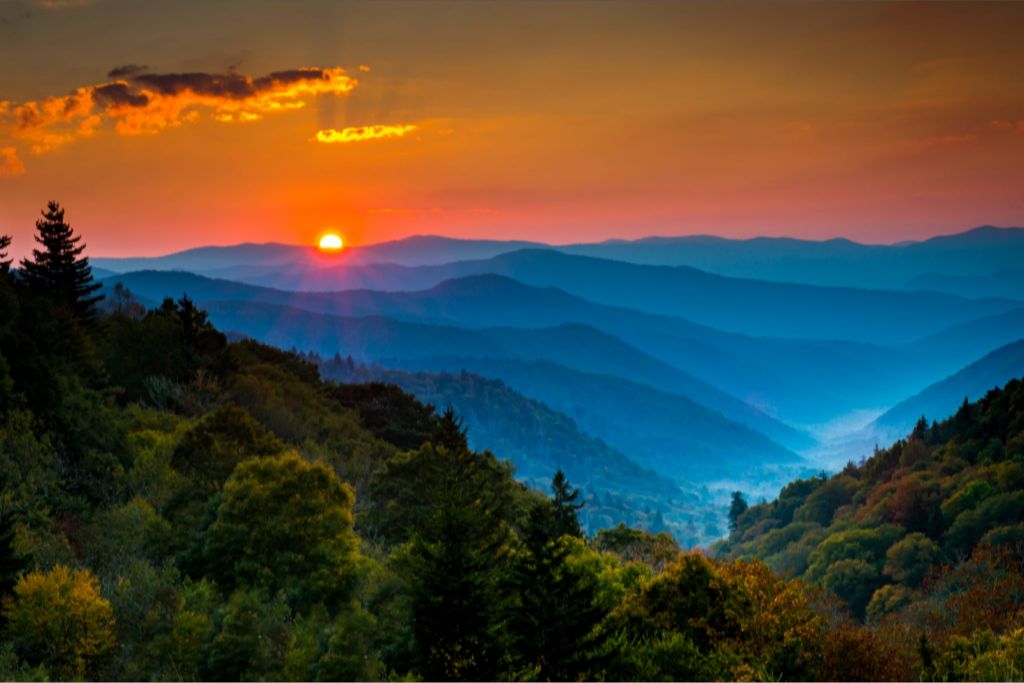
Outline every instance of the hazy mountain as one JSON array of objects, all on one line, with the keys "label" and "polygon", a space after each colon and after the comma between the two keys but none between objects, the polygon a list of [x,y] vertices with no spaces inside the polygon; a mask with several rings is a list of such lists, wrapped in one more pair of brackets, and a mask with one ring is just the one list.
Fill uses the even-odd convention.
[{"label": "hazy mountain", "polygon": [[957,234],[892,245],[866,245],[843,239],[819,241],[765,237],[737,240],[708,236],[649,238],[632,241],[617,241],[561,247],[562,252],[654,265],[685,265],[724,275],[765,280],[876,289],[897,289],[920,277],[948,276],[938,290],[965,296],[993,296],[1024,297],[1024,282],[1019,278],[1001,280],[997,286],[979,286],[974,278],[986,278],[995,271],[1018,268],[1024,257],[1024,228],[997,228],[985,226]]},{"label": "hazy mountain", "polygon": [[[222,247],[204,247],[153,258],[93,258],[94,264],[118,273],[146,269],[193,271],[213,276],[298,289],[332,289],[372,286],[369,272],[361,275],[352,283],[345,283],[341,273],[310,275],[308,271],[358,265],[439,265],[458,261],[486,259],[528,247],[647,265],[688,266],[716,274],[759,280],[873,289],[927,289],[972,297],[1024,298],[1024,287],[1018,266],[1024,259],[1024,228],[996,228],[987,226],[952,235],[892,245],[868,245],[840,238],[820,241],[783,238],[730,239],[712,236],[652,237],[629,241],[614,240],[598,243],[555,246],[523,241],[465,240],[433,236],[417,236],[376,244],[346,248],[340,255],[323,255],[311,246],[275,244],[245,244]],[[1001,271],[1017,271],[1008,277],[992,276]],[[399,273],[387,273],[386,281],[395,281]],[[410,288],[434,285],[437,280]]]},{"label": "hazy mountain", "polygon": [[[418,323],[488,327],[507,325],[528,328],[544,328],[576,323],[586,325],[629,342],[637,339],[639,350],[653,349],[653,357],[668,361],[677,370],[699,369],[706,381],[664,372],[662,366],[636,366],[628,377],[683,394],[739,422],[751,426],[792,447],[805,447],[809,442],[744,402],[715,387],[738,386],[745,395],[758,395],[765,402],[802,402],[826,410],[838,410],[814,392],[822,377],[805,373],[799,382],[786,381],[786,369],[804,366],[813,357],[827,377],[846,376],[846,368],[855,371],[848,381],[864,376],[863,364],[837,352],[814,350],[814,343],[777,342],[737,338],[675,318],[667,318],[591,303],[555,289],[532,288],[496,275],[483,275],[442,284],[426,292],[398,293],[355,291],[327,294],[286,292],[209,279],[189,273],[146,271],[117,276],[116,280],[125,284],[134,293],[156,300],[185,292],[199,303],[214,301],[256,301],[345,316],[383,316]],[[720,339],[736,348],[722,351],[713,345]],[[614,349],[619,364],[633,353]],[[763,361],[773,355],[785,356],[770,362]]]},{"label": "hazy mountain", "polygon": [[1024,270],[1006,270],[986,275],[951,275],[939,273],[927,273],[914,277],[901,288],[910,291],[919,291],[923,290],[950,293],[973,298],[1000,297],[1024,300]]},{"label": "hazy mountain", "polygon": [[626,307],[650,313],[683,317],[695,322],[728,331],[752,335],[787,338],[844,339],[850,341],[889,344],[908,342],[970,319],[1001,313],[1018,306],[1019,302],[998,299],[968,300],[945,294],[867,290],[778,283],[722,277],[686,267],[642,266],[623,262],[567,255],[547,250],[521,250],[482,260],[413,268],[393,265],[348,266],[317,270],[274,268],[257,278],[238,278],[249,283],[299,291],[369,288],[386,291],[411,291],[431,288],[444,281],[470,275],[501,274],[534,286],[553,286],[593,302]]},{"label": "hazy mountain", "polygon": [[[586,324],[622,339],[634,347],[779,418],[802,424],[823,422],[857,409],[886,407],[1006,342],[1000,336],[1003,326],[997,326],[988,347],[980,334],[956,335],[936,353],[927,346],[907,349],[838,341],[797,340],[756,337],[724,332],[677,317],[651,315],[625,308],[595,304],[552,287],[532,287],[503,276],[481,275],[444,282],[426,291],[396,293],[360,290],[326,293],[300,293],[258,287],[183,273],[144,271],[110,279],[125,283],[134,293],[154,300],[186,292],[199,303],[217,300],[256,301],[279,304],[310,311],[350,316],[382,316],[413,322],[479,327],[510,325],[518,327],[546,327],[575,322]],[[734,413],[731,405],[717,402],[718,394],[694,394],[690,397],[758,428],[765,428]]]},{"label": "hazy mountain", "polygon": [[[649,529],[672,528],[681,533],[682,520],[696,515],[720,515],[695,494],[686,492],[670,479],[638,464],[602,441],[581,431],[572,419],[515,391],[500,381],[465,372],[451,373],[410,372],[328,359],[320,362],[319,367],[324,378],[348,383],[382,382],[396,385],[441,410],[450,405],[464,422],[472,449],[493,451],[499,458],[510,460],[516,468],[516,477],[536,488],[546,490],[556,469],[562,469],[573,482],[582,488],[587,503],[581,518],[594,530],[623,519]],[[610,510],[608,501],[613,501],[615,507]]]},{"label": "hazy mountain", "polygon": [[464,260],[486,259],[505,252],[526,248],[548,248],[545,244],[523,241],[468,240],[433,236],[411,236],[404,239],[363,246],[347,247],[339,254],[324,254],[312,246],[272,243],[260,244],[246,243],[237,245],[201,247],[156,257],[104,258],[93,258],[91,262],[107,271],[121,273],[142,270],[181,270],[221,277],[228,277],[237,272],[259,272],[263,269],[289,264],[302,269],[321,268],[340,265],[395,264],[408,266],[433,265]]},{"label": "hazy mountain", "polygon": [[930,386],[921,392],[898,404],[878,418],[872,426],[875,433],[891,438],[899,438],[907,434],[922,415],[929,421],[941,421],[954,414],[964,400],[976,401],[991,389],[1002,386],[1011,380],[1024,377],[1024,339],[1007,345],[994,351],[950,376]]},{"label": "hazy mountain", "polygon": [[[234,330],[274,345],[312,351],[328,357],[338,352],[362,360],[379,360],[389,367],[430,370],[434,356],[458,357],[461,370],[461,359],[548,361],[554,369],[560,366],[587,374],[602,375],[610,393],[631,384],[675,398],[677,406],[685,406],[686,412],[678,411],[660,427],[661,434],[681,433],[687,448],[673,450],[674,456],[710,458],[709,462],[723,464],[730,458],[745,462],[775,462],[794,458],[793,454],[771,440],[785,440],[803,447],[810,438],[736,401],[737,412],[750,419],[755,418],[774,433],[768,436],[688,398],[684,391],[700,385],[699,381],[639,352],[616,339],[581,325],[533,330],[498,328],[479,330],[412,324],[381,318],[341,318],[261,303],[211,302],[206,307],[214,323],[225,330]],[[573,413],[552,404],[543,396],[524,391],[527,396],[544,402],[576,419],[584,430],[603,439],[605,434],[593,431]],[[511,376],[478,371],[481,375],[500,378],[515,389],[520,390]],[[612,401],[607,409],[624,411],[625,398]],[[623,450],[617,443],[604,439],[618,449]],[[597,403],[594,398],[584,410]]]},{"label": "hazy mountain", "polygon": [[580,372],[551,362],[460,356],[439,356],[413,359],[384,359],[384,365],[441,372],[469,372],[500,379],[510,387],[570,417],[586,432],[600,438],[642,465],[683,482],[725,479],[738,480],[765,475],[765,466],[799,466],[802,460],[762,435],[686,398],[605,374]]}]

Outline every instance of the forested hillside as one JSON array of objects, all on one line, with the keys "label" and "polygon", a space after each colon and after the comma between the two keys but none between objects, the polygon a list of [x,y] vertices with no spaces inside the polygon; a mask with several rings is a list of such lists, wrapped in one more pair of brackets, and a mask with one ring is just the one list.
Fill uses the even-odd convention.
[{"label": "forested hillside", "polygon": [[1021,626],[1024,586],[1017,555],[1024,546],[1024,382],[1015,380],[973,404],[964,403],[951,419],[929,425],[922,417],[910,436],[833,476],[795,481],[784,488],[775,501],[749,507],[736,495],[730,514],[732,534],[717,547],[717,555],[728,559],[762,557],[773,570],[821,586],[843,599],[857,616],[883,627],[914,632],[928,624],[940,624],[935,636],[966,635],[984,626],[998,630]]},{"label": "forested hillside", "polygon": [[909,439],[832,478],[794,482],[775,503],[751,507],[736,498],[733,534],[717,554],[682,553],[671,537],[615,525],[585,536],[578,521],[587,497],[559,470],[544,491],[517,483],[513,468],[484,449],[472,449],[455,411],[437,412],[392,385],[331,383],[304,357],[248,340],[230,342],[187,297],[146,309],[121,287],[100,303],[83,247],[54,203],[39,223],[40,246],[12,271],[0,247],[0,677],[6,679],[236,680],[241,679],[615,680],[1016,678],[1022,669],[1024,584],[1018,552],[1024,511],[1024,384],[1014,382],[938,425],[921,425]]}]

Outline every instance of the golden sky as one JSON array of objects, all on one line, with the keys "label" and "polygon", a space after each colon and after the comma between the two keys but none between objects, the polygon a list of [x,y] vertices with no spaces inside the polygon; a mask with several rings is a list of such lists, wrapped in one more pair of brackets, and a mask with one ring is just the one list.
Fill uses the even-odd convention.
[{"label": "golden sky", "polygon": [[95,0],[0,2],[0,231],[14,234],[17,256],[28,250],[34,218],[47,199],[59,199],[95,255],[155,254],[199,245],[259,241],[310,243],[331,227],[354,245],[422,234],[567,242],[677,234],[839,236],[886,243],[987,225],[1024,224],[1024,3],[952,3],[468,2],[214,2],[150,3]]}]

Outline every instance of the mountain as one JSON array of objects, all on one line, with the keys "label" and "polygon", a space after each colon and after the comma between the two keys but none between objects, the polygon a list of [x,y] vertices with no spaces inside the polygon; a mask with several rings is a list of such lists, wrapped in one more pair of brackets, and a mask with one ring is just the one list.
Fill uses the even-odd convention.
[{"label": "mountain", "polygon": [[[121,281],[134,293],[155,301],[185,293],[202,305],[232,301],[269,304],[344,317],[381,317],[427,325],[486,327],[501,324],[528,328],[561,327],[564,335],[573,329],[580,337],[572,341],[598,352],[601,359],[582,368],[603,370],[611,358],[629,377],[681,394],[796,448],[808,446],[807,438],[773,420],[754,407],[697,378],[658,362],[663,357],[700,368],[718,367],[734,376],[759,374],[744,356],[758,357],[775,354],[773,346],[755,351],[756,341],[712,359],[716,352],[707,345],[717,338],[734,337],[678,319],[659,318],[624,309],[595,305],[552,288],[531,288],[501,276],[478,276],[445,283],[425,292],[387,293],[361,290],[329,293],[286,292],[177,272],[141,271],[107,279],[106,285]],[[781,361],[782,367],[804,361],[813,354],[805,343],[788,352],[788,360]],[[657,351],[649,357],[623,345],[610,335],[628,340],[634,337]],[[863,367],[843,357],[822,365],[853,368],[863,376]],[[558,361],[574,367],[584,358],[572,349]],[[531,334],[519,330],[506,333],[505,348],[515,355],[507,340]],[[778,367],[767,362],[760,367]],[[770,387],[773,378],[762,381]]]},{"label": "mountain", "polygon": [[1003,385],[1012,379],[1024,377],[1024,339],[996,350],[941,381],[930,386],[918,394],[898,404],[878,418],[871,427],[874,432],[892,438],[897,438],[908,434],[918,419],[923,416],[929,421],[945,419],[955,413],[965,400],[976,401],[990,390]]},{"label": "mountain", "polygon": [[999,228],[984,226],[956,234],[892,245],[867,245],[844,239],[818,241],[766,237],[738,240],[709,236],[659,237],[628,241],[615,241],[559,247],[562,252],[653,265],[684,265],[723,275],[782,282],[878,289],[899,289],[918,278],[936,275],[949,278],[940,291],[966,296],[991,296],[1024,297],[1024,285],[1018,277],[996,288],[978,288],[974,278],[987,278],[991,273],[1006,269],[1017,269],[1024,258],[1024,228]]},{"label": "mountain", "polygon": [[[479,327],[503,325],[534,328],[580,322],[615,336],[642,351],[782,419],[805,423],[820,422],[877,401],[896,400],[933,381],[934,375],[917,375],[911,355],[890,348],[845,342],[759,338],[723,332],[676,317],[647,314],[622,307],[595,304],[553,287],[532,287],[500,275],[466,276],[419,292],[383,292],[363,290],[323,293],[286,292],[184,273],[145,271],[112,277],[106,284],[122,281],[134,294],[158,301],[166,295],[179,296],[186,291],[195,301],[258,301],[284,305],[309,311],[351,316],[383,316],[411,322]],[[729,408],[718,403],[713,395],[696,398],[729,414]]]},{"label": "mountain", "polygon": [[684,519],[698,518],[706,524],[715,520],[719,513],[692,493],[685,492],[671,480],[639,465],[602,441],[581,431],[571,419],[513,390],[500,381],[465,372],[441,373],[409,372],[336,360],[317,360],[324,378],[346,383],[380,382],[394,385],[414,395],[421,401],[442,409],[450,405],[464,422],[471,448],[493,451],[499,458],[510,460],[516,468],[516,477],[538,489],[546,489],[557,469],[561,469],[583,492],[588,503],[581,513],[581,521],[593,531],[622,521],[655,531],[667,529],[682,535]]},{"label": "mountain", "polygon": [[923,290],[955,294],[972,298],[999,297],[1024,300],[1024,270],[1004,270],[998,272],[982,275],[952,275],[931,272],[916,276],[903,285],[902,290],[917,291]]},{"label": "mountain", "polygon": [[600,438],[635,461],[684,484],[707,483],[724,480],[749,481],[779,472],[780,468],[804,466],[801,459],[760,434],[684,397],[604,374],[581,372],[552,362],[460,356],[438,356],[410,359],[387,358],[382,361],[386,366],[454,373],[465,371],[501,380],[510,387],[573,419],[585,432]]},{"label": "mountain", "polygon": [[434,236],[412,236],[403,239],[364,246],[346,247],[340,254],[324,254],[312,246],[271,243],[262,244],[246,243],[237,245],[200,247],[157,257],[93,258],[91,262],[107,271],[121,273],[142,270],[181,270],[221,277],[230,277],[233,272],[259,272],[263,269],[288,265],[304,269],[356,264],[392,264],[408,266],[433,265],[455,261],[485,259],[510,251],[526,248],[548,248],[545,244],[523,241],[467,240]]},{"label": "mountain", "polygon": [[[925,622],[939,623],[946,613],[996,629],[1003,614],[1020,608],[991,609],[992,601],[1002,601],[1004,592],[1020,595],[1019,548],[1024,535],[1024,467],[1020,461],[1024,450],[1024,382],[1015,379],[957,410],[950,418],[918,430],[857,464],[852,463],[832,477],[821,476],[790,482],[773,501],[752,506],[736,505],[731,513],[732,534],[714,550],[719,557],[762,559],[778,572],[822,585],[849,604],[855,616],[868,618],[877,623],[887,616],[918,639]],[[1020,362],[1020,345],[1002,355]],[[1012,587],[1000,581],[1005,575],[1013,579]],[[904,609],[905,622],[895,621]],[[978,364],[994,365],[990,358]],[[981,375],[980,366],[970,374]],[[993,550],[1004,545],[1006,553]]]},{"label": "mountain", "polygon": [[[151,269],[186,270],[213,276],[283,286],[286,280],[272,281],[275,271],[286,265],[294,266],[288,276],[296,289],[338,289],[341,282],[337,273],[331,285],[314,287],[317,278],[302,280],[304,272],[340,265],[396,265],[408,267],[485,259],[525,248],[543,249],[645,265],[688,266],[716,274],[758,280],[868,289],[929,289],[973,298],[988,297],[1024,298],[1024,288],[1018,265],[1024,258],[1024,228],[999,228],[985,226],[956,234],[891,245],[860,244],[843,238],[818,241],[773,237],[730,239],[705,235],[649,238],[556,246],[524,241],[467,240],[434,236],[415,236],[388,242],[346,248],[340,255],[322,255],[312,247],[280,244],[244,244],[221,247],[205,247],[154,258],[92,258],[95,265],[117,272]],[[1010,277],[992,277],[1000,271],[1011,271]],[[365,277],[354,287],[370,286]]]},{"label": "mountain", "polygon": [[[212,321],[224,330],[238,331],[275,346],[292,347],[330,357],[338,353],[406,369],[431,369],[430,359],[439,356],[457,357],[456,366],[477,358],[500,360],[528,359],[546,361],[556,368],[562,365],[586,374],[606,373],[604,382],[614,397],[615,387],[643,386],[645,381],[664,396],[674,395],[682,409],[661,426],[661,433],[670,434],[686,425],[683,438],[684,446],[660,457],[685,459],[676,469],[688,468],[693,457],[705,458],[721,471],[732,457],[749,462],[795,461],[794,455],[767,436],[685,397],[685,389],[699,387],[701,383],[674,369],[640,353],[620,341],[584,326],[574,325],[536,330],[501,328],[478,330],[410,324],[383,318],[341,318],[261,303],[211,302],[205,305]],[[737,402],[738,413],[749,418],[755,417],[779,439],[806,444],[808,437]],[[554,405],[550,406],[574,418],[586,432],[602,437],[571,413]],[[482,375],[499,378],[518,390],[513,377],[477,372]],[[523,391],[526,395],[550,404],[544,397]],[[613,402],[622,411],[620,399]]]},{"label": "mountain", "polygon": [[999,299],[969,300],[943,294],[882,291],[786,284],[722,277],[686,267],[643,266],[595,258],[571,256],[548,250],[521,250],[482,260],[413,268],[393,265],[336,267],[325,269],[275,269],[257,278],[239,278],[247,283],[301,291],[330,291],[365,288],[389,291],[410,291],[431,288],[446,280],[481,274],[501,274],[537,287],[553,286],[593,302],[636,309],[648,313],[682,317],[701,324],[736,333],[787,338],[838,339],[860,342],[889,344],[908,342],[970,319],[1002,313],[1021,304]]}]

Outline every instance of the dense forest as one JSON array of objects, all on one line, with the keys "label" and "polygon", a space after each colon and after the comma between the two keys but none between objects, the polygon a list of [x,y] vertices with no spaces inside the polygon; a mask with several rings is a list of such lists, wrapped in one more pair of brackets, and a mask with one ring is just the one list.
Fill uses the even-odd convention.
[{"label": "dense forest", "polygon": [[834,476],[793,482],[772,503],[750,506],[737,494],[730,512],[731,535],[709,553],[681,552],[673,537],[617,525],[585,535],[578,519],[587,496],[558,470],[546,490],[529,488],[489,450],[472,450],[458,414],[426,405],[392,384],[336,384],[301,356],[247,340],[230,341],[190,299],[168,300],[148,311],[121,287],[101,302],[81,241],[52,203],[37,224],[37,249],[15,269],[5,255],[11,240],[0,238],[0,677],[7,679],[237,680],[242,679],[824,680],[1019,679],[1024,675],[1024,578],[1021,571],[1024,511],[1024,383],[1014,382],[940,424],[921,423],[911,436]]}]

